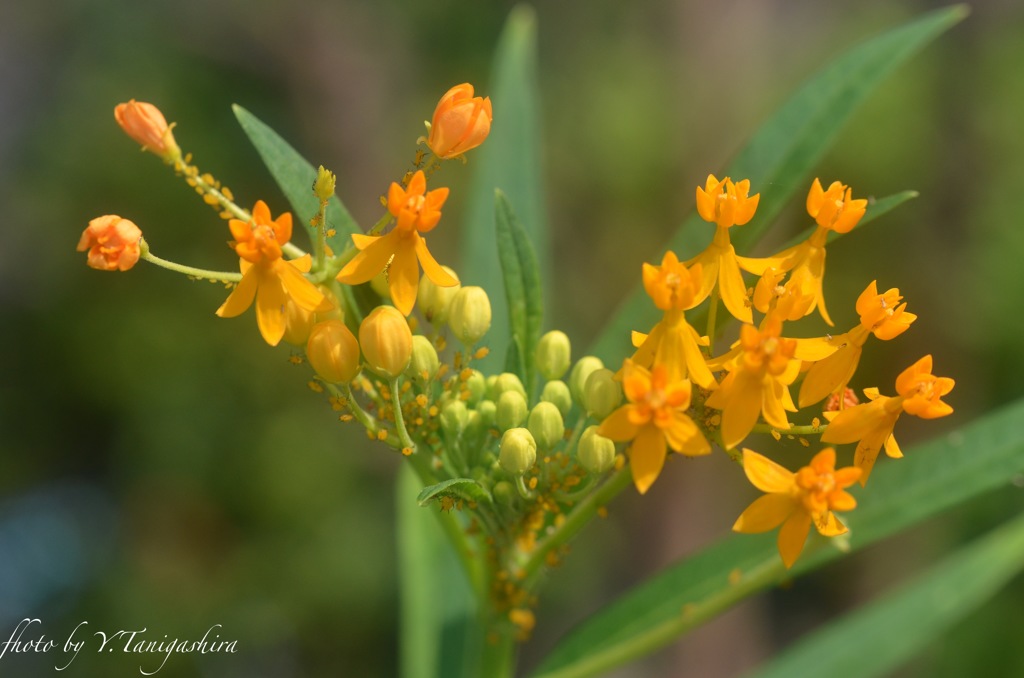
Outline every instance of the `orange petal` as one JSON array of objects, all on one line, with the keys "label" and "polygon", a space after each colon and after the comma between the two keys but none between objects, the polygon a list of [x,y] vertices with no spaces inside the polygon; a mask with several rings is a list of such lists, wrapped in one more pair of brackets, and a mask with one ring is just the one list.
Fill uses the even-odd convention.
[{"label": "orange petal", "polygon": [[640,429],[630,449],[630,464],[634,482],[639,493],[644,494],[658,477],[664,465],[667,449],[665,438],[659,429],[651,425]]},{"label": "orange petal", "polygon": [[228,318],[238,316],[251,306],[256,295],[258,274],[253,268],[248,266],[241,279],[224,303],[216,310],[216,316]]},{"label": "orange petal", "polygon": [[780,554],[786,567],[791,568],[802,551],[810,530],[811,518],[807,511],[799,510],[793,513],[783,524],[779,532],[777,543]]},{"label": "orange petal", "polygon": [[419,268],[416,253],[416,242],[419,238],[418,234],[413,233],[408,237],[399,239],[389,271],[389,286],[393,305],[406,316],[412,312],[417,296],[419,277]]},{"label": "orange petal", "polygon": [[784,522],[793,512],[797,507],[797,503],[791,496],[781,493],[770,493],[760,497],[749,506],[735,522],[732,528],[735,532],[748,533],[760,533],[774,529]]},{"label": "orange petal", "polygon": [[795,479],[793,473],[766,457],[747,448],[743,448],[743,465],[746,476],[754,486],[766,493],[787,493],[794,487]]},{"label": "orange petal", "polygon": [[829,499],[829,505],[832,510],[841,511],[846,511],[853,510],[857,504],[856,499],[850,494],[843,490],[831,492]]},{"label": "orange petal", "polygon": [[823,516],[818,520],[815,520],[815,526],[820,534],[827,537],[839,536],[848,532],[847,527],[830,511]]}]

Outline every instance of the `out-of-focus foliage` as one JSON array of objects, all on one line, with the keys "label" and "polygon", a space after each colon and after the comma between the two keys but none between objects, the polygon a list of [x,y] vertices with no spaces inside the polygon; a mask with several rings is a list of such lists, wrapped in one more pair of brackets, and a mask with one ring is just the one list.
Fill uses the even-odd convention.
[{"label": "out-of-focus foliage", "polygon": [[[178,142],[246,204],[264,197],[276,215],[286,204],[235,121],[229,104],[239,103],[277,130],[308,159],[337,171],[339,196],[364,227],[379,215],[378,197],[411,163],[414,141],[441,91],[467,80],[487,95],[491,52],[511,4],[317,3],[60,1],[0,6],[0,318],[0,635],[5,638],[23,616],[42,617],[50,636],[63,637],[82,619],[98,630],[148,628],[157,635],[199,635],[215,622],[241,646],[235,657],[170,658],[162,676],[318,676],[395,674],[396,597],[393,459],[344,428],[282,350],[262,344],[249,317],[227,322],[212,315],[226,292],[145,266],[117,276],[88,270],[73,245],[90,217],[115,212],[139,224],[156,253],[210,269],[233,266],[226,225],[152,157],[141,154],[113,123],[113,104],[133,97],[157,103],[176,122]],[[580,347],[589,343],[648,258],[692,208],[693,187],[722,166],[769,112],[824,60],[844,47],[932,6],[923,2],[837,4],[743,0],[709,12],[697,3],[574,2],[538,5],[547,213],[553,240],[550,313]],[[862,368],[883,383],[917,357],[914,336],[923,337],[958,384],[949,428],[1024,392],[1019,301],[1024,292],[1015,199],[1024,179],[1023,86],[1017,70],[1024,56],[1024,7],[994,0],[892,77],[853,120],[819,170],[823,180],[840,179],[865,196],[916,188],[922,196],[829,251],[830,308],[839,327],[851,322],[867,259],[883,287],[898,286],[920,318],[904,340],[880,346]],[[678,461],[642,501],[629,494],[612,506],[612,517],[584,535],[549,587],[523,664],[530,666],[578,617],[667,562],[721,534],[749,498],[714,489],[731,462],[720,455],[699,465]],[[1022,508],[1019,489],[1008,488],[897,543],[886,543],[739,609],[641,666],[650,675],[732,676],[832,614]],[[907,670],[907,675],[1007,674],[1024,671],[1024,653],[1012,646],[992,647],[992,629],[1020,624],[1019,581]],[[82,676],[137,671],[136,658],[82,656],[71,667]],[[444,174],[453,191],[442,225],[460,225],[470,169],[454,166]],[[430,241],[441,261],[457,261],[458,236],[440,228]],[[31,674],[38,660],[0,658],[3,674]],[[795,230],[805,217],[797,204],[781,220]]]}]

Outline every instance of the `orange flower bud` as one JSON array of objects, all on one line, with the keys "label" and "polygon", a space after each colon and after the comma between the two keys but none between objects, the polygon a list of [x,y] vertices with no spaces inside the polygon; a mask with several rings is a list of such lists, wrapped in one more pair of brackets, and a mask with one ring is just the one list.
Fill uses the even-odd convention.
[{"label": "orange flower bud", "polygon": [[116,270],[125,271],[133,267],[140,257],[140,241],[143,233],[133,222],[115,215],[107,215],[91,220],[81,237],[76,251],[88,251],[87,263],[90,267],[100,270],[112,271]]},{"label": "orange flower bud", "polygon": [[172,162],[180,158],[181,152],[175,141],[171,129],[173,125],[169,126],[160,110],[150,103],[137,102],[133,99],[126,103],[119,104],[114,111],[116,121],[127,134],[147,150],[161,157],[167,162]]},{"label": "orange flower bud", "polygon": [[371,369],[383,375],[394,378],[403,373],[410,361],[412,354],[412,333],[405,318],[396,308],[389,306],[382,306],[377,308],[364,319],[359,328],[359,341],[365,358]]},{"label": "orange flower bud", "polygon": [[307,345],[307,356],[310,363],[319,376],[328,382],[337,383],[349,383],[360,371],[360,348],[355,337],[342,321],[335,319],[317,323],[310,333]]},{"label": "orange flower bud", "polygon": [[434,154],[441,159],[450,159],[480,145],[488,136],[492,120],[492,106],[489,98],[474,97],[474,87],[470,84],[464,83],[451,88],[440,100],[434,113],[427,142]]}]

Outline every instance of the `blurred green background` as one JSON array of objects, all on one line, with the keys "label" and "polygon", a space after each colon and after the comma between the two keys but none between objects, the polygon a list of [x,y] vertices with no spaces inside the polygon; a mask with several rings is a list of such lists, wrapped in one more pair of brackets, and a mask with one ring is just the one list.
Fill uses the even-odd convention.
[{"label": "blurred green background", "polygon": [[[147,629],[147,638],[198,638],[208,628],[239,644],[238,655],[172,656],[160,676],[390,676],[397,671],[393,455],[341,424],[283,348],[270,349],[259,339],[251,313],[227,322],[212,315],[227,292],[142,264],[126,275],[94,272],[73,249],[89,218],[115,212],[138,223],[156,254],[201,267],[229,270],[234,264],[224,223],[155,158],[141,153],[113,122],[112,106],[131,97],[155,103],[175,122],[178,142],[246,204],[265,198],[276,215],[286,204],[234,120],[229,104],[240,103],[275,128],[310,160],[337,171],[339,195],[362,225],[377,220],[379,195],[405,170],[437,98],[451,85],[468,80],[487,95],[491,52],[511,3],[258,1],[16,0],[0,4],[0,324],[0,641],[25,617],[39,617],[46,635],[61,642],[81,620],[90,632]],[[564,328],[582,350],[693,206],[694,186],[719,169],[802,80],[843,49],[939,3],[752,0],[720,3],[571,1],[538,5],[546,186],[554,266],[548,327]],[[855,385],[883,387],[922,353],[934,353],[937,374],[956,377],[955,416],[938,422],[900,421],[901,444],[941,433],[1024,393],[1023,232],[1018,201],[1024,178],[1024,5],[1008,1],[977,3],[970,18],[898,71],[855,116],[817,173],[852,185],[856,197],[918,189],[922,196],[830,249],[827,294],[838,327],[854,323],[853,301],[869,280],[900,288],[920,320],[900,341],[872,344]],[[750,668],[806,631],[899,582],[944,551],[1024,508],[1020,488],[1009,487],[802,580],[743,604],[686,639],[615,676],[732,676]],[[612,517],[588,529],[543,593],[535,636],[522,650],[528,668],[576,621],[659,568],[723,535],[754,494],[723,454],[697,463],[673,463],[643,501],[629,491],[612,506]],[[909,676],[1015,675],[1024,673],[1022,645],[994,641],[995,631],[1021,625],[1024,582],[1018,581],[900,673]],[[455,262],[471,162],[444,169],[453,193],[431,247],[441,262]],[[65,676],[133,675],[156,660],[117,653],[99,658],[87,646]],[[1,657],[0,675],[49,675],[51,656]],[[780,241],[808,222],[800,199],[778,224]]]}]

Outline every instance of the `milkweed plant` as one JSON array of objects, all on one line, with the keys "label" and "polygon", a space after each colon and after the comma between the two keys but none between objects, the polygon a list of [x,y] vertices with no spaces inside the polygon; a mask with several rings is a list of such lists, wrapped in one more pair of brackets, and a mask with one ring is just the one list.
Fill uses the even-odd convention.
[{"label": "milkweed plant", "polygon": [[[902,418],[934,419],[951,415],[954,380],[915,329],[914,299],[904,299],[899,287],[909,270],[875,270],[865,261],[859,296],[844,299],[830,291],[826,271],[831,243],[914,195],[908,192],[876,200],[837,176],[813,175],[830,137],[857,103],[834,89],[866,87],[962,16],[962,9],[936,12],[855,48],[801,90],[790,105],[802,116],[825,115],[826,133],[817,135],[780,113],[750,144],[770,160],[741,155],[734,166],[690,187],[699,219],[688,222],[689,238],[705,241],[703,248],[671,246],[645,261],[623,261],[645,293],[633,303],[644,323],[618,328],[603,356],[588,354],[588,340],[544,324],[537,252],[502,184],[493,185],[495,239],[505,289],[487,289],[430,250],[435,240],[451,237],[445,210],[462,197],[445,186],[448,165],[474,162],[493,137],[518,134],[519,122],[502,116],[503,96],[517,96],[514,87],[499,81],[486,97],[471,83],[458,84],[442,94],[421,138],[409,129],[411,164],[380,190],[381,216],[373,225],[328,218],[338,187],[330,169],[315,169],[244,108],[235,112],[292,203],[289,207],[266,195],[239,199],[226,185],[199,169],[164,116],[175,107],[132,100],[115,106],[114,117],[126,134],[188,184],[225,222],[224,271],[203,270],[162,258],[130,219],[110,214],[90,220],[77,246],[93,269],[124,272],[143,261],[185,276],[224,284],[225,300],[210,315],[256,325],[253,337],[301,367],[296,372],[341,420],[340,438],[367,436],[386,454],[398,454],[419,480],[420,494],[403,498],[435,513],[474,593],[479,641],[471,675],[504,676],[514,673],[517,644],[530,637],[545,575],[569,556],[570,540],[624,491],[646,494],[673,459],[723,454],[735,462],[735,483],[750,483],[760,494],[749,506],[736,505],[733,544],[753,533],[773,533],[773,552],[759,567],[722,563],[712,579],[724,597],[670,598],[680,623],[658,640],[585,625],[536,674],[547,676],[592,675],[658,647],[751,591],[794,574],[802,560],[850,550],[859,510],[871,511],[874,476],[925,452],[903,451],[896,441]],[[733,246],[749,223],[772,218],[791,193],[804,206],[794,225],[805,234],[776,253],[753,257],[750,237]],[[889,341],[907,342],[919,359],[885,367],[888,377],[878,382],[860,378],[861,354]],[[500,294],[509,309],[508,336],[492,337],[492,302]],[[795,440],[807,450],[793,468],[777,460],[782,444]],[[828,309],[852,308],[858,321],[850,327],[835,326]],[[515,63],[515,51],[499,47],[499,57]],[[810,98],[825,112],[800,108]],[[927,463],[947,464],[936,451]]]}]

